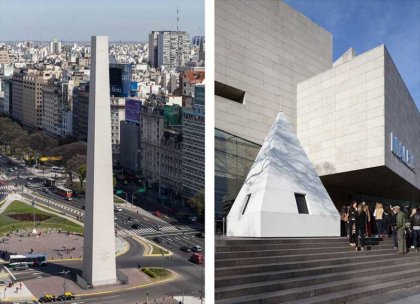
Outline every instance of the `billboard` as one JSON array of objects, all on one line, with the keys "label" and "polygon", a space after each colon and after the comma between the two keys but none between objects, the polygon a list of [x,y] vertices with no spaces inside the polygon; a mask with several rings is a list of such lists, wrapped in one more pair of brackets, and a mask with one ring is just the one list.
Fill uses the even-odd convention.
[{"label": "billboard", "polygon": [[125,120],[131,122],[140,123],[140,121],[141,101],[137,99],[132,99],[128,98],[126,101],[125,106]]},{"label": "billboard", "polygon": [[109,70],[110,84],[110,91],[111,96],[122,97],[128,97],[131,89],[131,64],[110,64]]}]

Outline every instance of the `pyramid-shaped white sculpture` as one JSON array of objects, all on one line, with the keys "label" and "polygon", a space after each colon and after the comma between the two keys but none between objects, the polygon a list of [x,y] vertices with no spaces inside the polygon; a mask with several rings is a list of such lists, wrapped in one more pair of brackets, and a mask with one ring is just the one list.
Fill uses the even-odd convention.
[{"label": "pyramid-shaped white sculpture", "polygon": [[[279,113],[273,126],[265,140],[257,157],[227,217],[227,236],[256,237],[307,237],[340,236],[340,216],[317,174],[313,165],[306,155],[295,134],[290,127],[284,113]],[[305,197],[308,214],[299,213],[296,196],[301,199]]]}]

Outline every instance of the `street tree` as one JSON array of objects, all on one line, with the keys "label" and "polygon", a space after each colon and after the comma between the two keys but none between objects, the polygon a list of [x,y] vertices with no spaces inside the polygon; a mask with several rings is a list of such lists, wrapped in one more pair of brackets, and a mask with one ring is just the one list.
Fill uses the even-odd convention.
[{"label": "street tree", "polygon": [[189,199],[189,205],[193,208],[194,208],[198,215],[200,216],[204,216],[205,205],[205,201],[204,190],[200,190],[196,195]]}]

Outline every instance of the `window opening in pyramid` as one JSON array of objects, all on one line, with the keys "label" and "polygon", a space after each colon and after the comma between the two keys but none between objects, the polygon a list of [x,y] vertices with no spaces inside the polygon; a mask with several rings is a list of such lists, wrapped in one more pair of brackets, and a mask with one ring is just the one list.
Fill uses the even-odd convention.
[{"label": "window opening in pyramid", "polygon": [[295,197],[297,205],[297,207],[299,214],[309,214],[309,213],[306,200],[306,194],[295,193]]},{"label": "window opening in pyramid", "polygon": [[244,206],[242,213],[242,215],[244,214],[249,202],[251,195],[252,194],[248,194],[247,196],[246,194]]}]

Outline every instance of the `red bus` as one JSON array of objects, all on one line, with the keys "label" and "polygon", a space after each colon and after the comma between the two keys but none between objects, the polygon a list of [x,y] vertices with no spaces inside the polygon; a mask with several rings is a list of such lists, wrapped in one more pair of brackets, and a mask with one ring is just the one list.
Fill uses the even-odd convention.
[{"label": "red bus", "polygon": [[204,256],[202,254],[198,253],[193,253],[190,258],[190,261],[196,264],[203,264],[204,262]]},{"label": "red bus", "polygon": [[55,189],[55,193],[63,197],[67,200],[72,200],[73,192],[71,189],[63,188],[65,187],[56,186]]}]

